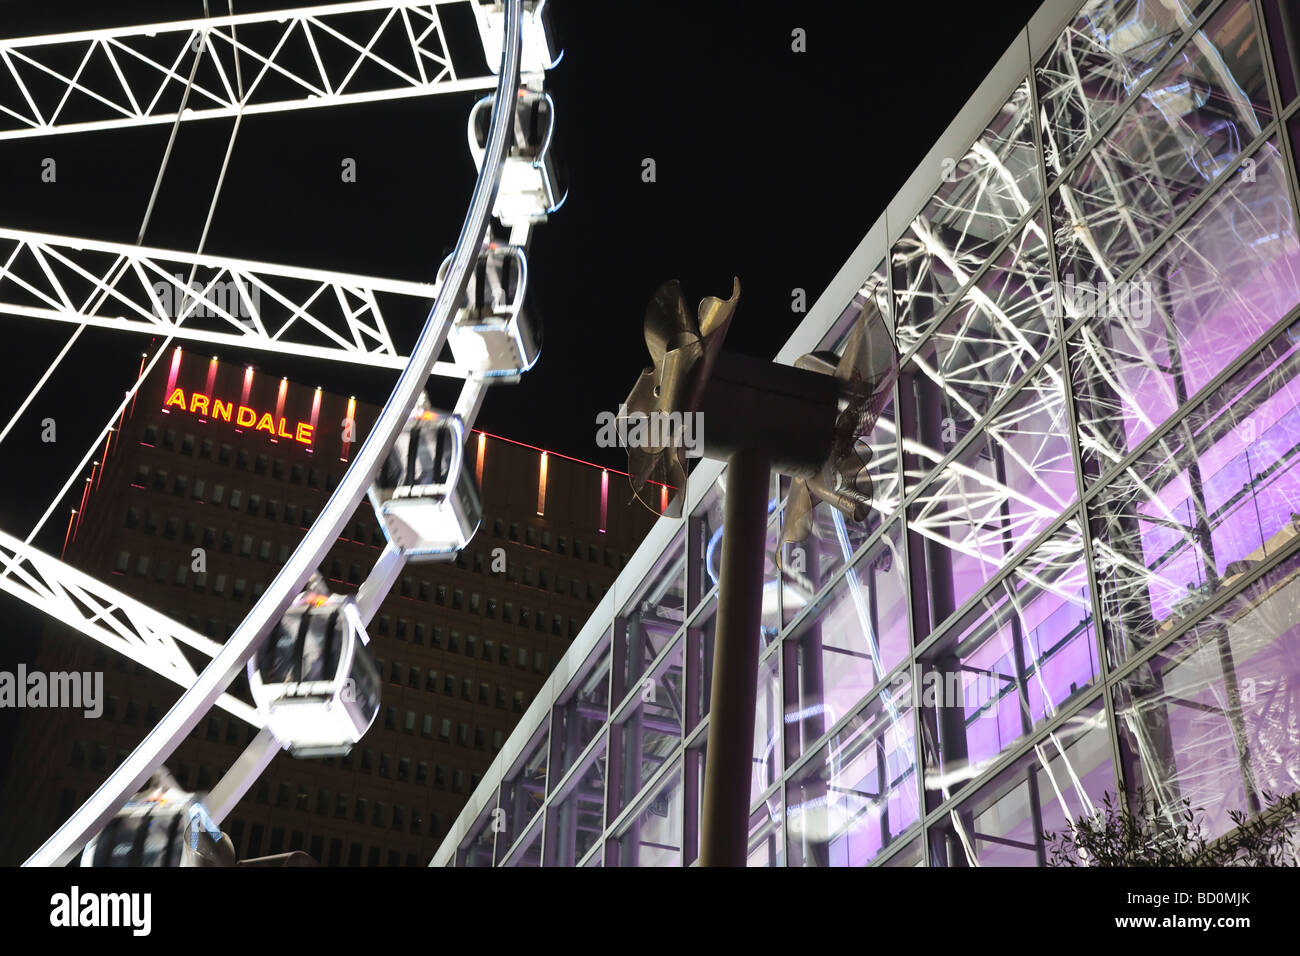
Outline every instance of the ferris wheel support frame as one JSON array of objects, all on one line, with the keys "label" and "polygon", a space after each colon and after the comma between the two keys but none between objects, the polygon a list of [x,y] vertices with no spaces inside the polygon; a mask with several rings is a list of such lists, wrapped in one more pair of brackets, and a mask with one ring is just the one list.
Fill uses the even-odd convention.
[{"label": "ferris wheel support frame", "polygon": [[410,411],[430,376],[435,361],[447,339],[452,315],[465,291],[472,263],[477,261],[496,198],[520,80],[522,0],[505,0],[506,31],[486,152],[447,275],[411,355],[377,421],[314,524],[228,642],[141,743],[45,843],[24,862],[23,866],[54,866],[67,864],[104,826],[195,727],[255,653],[304,586],[345,525],[407,421]]}]

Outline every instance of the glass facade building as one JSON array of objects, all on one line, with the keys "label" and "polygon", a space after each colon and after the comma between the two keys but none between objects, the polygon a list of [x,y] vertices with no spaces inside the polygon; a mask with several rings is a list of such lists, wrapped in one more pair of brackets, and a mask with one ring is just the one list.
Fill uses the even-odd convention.
[{"label": "glass facade building", "polygon": [[[859,246],[776,360],[840,346],[855,319],[886,320],[904,361],[892,402],[869,435],[875,507],[860,524],[821,503],[808,538],[781,546],[787,479],[772,476],[751,795],[751,865],[1045,865],[1044,839],[1121,789],[1147,788],[1166,809],[1191,799],[1212,837],[1300,783],[1300,259],[1296,157],[1300,144],[1300,5],[1293,0],[1078,0],[1045,3]],[[513,734],[433,860],[434,865],[691,865],[698,854],[725,466],[704,461],[690,477],[684,521],[659,521]]]}]

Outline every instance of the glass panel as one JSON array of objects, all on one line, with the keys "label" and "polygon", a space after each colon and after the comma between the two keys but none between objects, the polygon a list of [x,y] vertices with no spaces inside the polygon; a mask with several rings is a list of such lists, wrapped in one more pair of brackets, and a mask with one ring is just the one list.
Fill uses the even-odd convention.
[{"label": "glass panel", "polygon": [[[1117,276],[1170,225],[1173,219],[1223,171],[1233,166],[1240,153],[1272,119],[1258,37],[1248,0],[1234,0],[1210,21],[1202,37],[1188,46],[1133,104],[1097,147],[1053,197],[1052,208],[1060,274],[1066,289],[1081,282],[1098,283]],[[1080,318],[1083,313],[1068,294],[1063,296],[1068,319]]]},{"label": "glass panel", "polygon": [[577,775],[577,780],[564,795],[553,800],[547,812],[546,861],[548,866],[574,866],[599,840],[603,831],[606,769],[606,740],[602,739]]},{"label": "glass panel", "polygon": [[557,707],[553,719],[553,745],[555,749],[555,772],[551,774],[551,788],[555,787],[605,723],[608,715],[611,644],[608,631],[606,636],[590,656],[576,678],[570,682],[567,699]]},{"label": "glass panel", "polygon": [[956,162],[945,163],[944,178],[935,195],[891,251],[898,345],[904,353],[924,339],[948,303],[991,256],[993,249],[1040,199],[1038,169],[1030,119],[1028,82],[1021,84],[970,150]]},{"label": "glass panel", "polygon": [[547,742],[546,726],[544,725],[523,752],[522,756],[511,772],[506,775],[501,788],[501,807],[504,812],[499,819],[501,830],[497,850],[498,862],[540,809],[546,792]]},{"label": "glass panel", "polygon": [[913,724],[909,685],[906,681],[884,688],[787,783],[787,817],[791,866],[864,866],[919,819]]},{"label": "glass panel", "polygon": [[1300,558],[1294,556],[1170,645],[1116,689],[1116,711],[1124,776],[1131,792],[1142,786],[1166,812],[1179,812],[1182,799],[1190,800],[1208,838],[1218,837],[1232,827],[1229,810],[1257,813],[1267,804],[1262,794],[1286,795],[1296,790],[1300,779],[1300,737],[1296,725],[1300,662]]},{"label": "glass panel", "polygon": [[1300,322],[1280,334],[1249,363],[1204,400],[1160,442],[1118,475],[1092,503],[1097,572],[1105,612],[1108,654],[1118,664],[1193,613],[1217,590],[1230,584],[1296,536],[1300,512],[1300,392]]},{"label": "glass panel", "polygon": [[520,845],[501,866],[508,867],[523,867],[536,868],[542,865],[541,845],[542,841],[542,827],[540,819],[524,837]]},{"label": "glass panel", "polygon": [[622,828],[616,839],[618,865],[626,867],[682,866],[682,772],[679,766],[668,773],[667,777],[650,799],[644,802]]},{"label": "glass panel", "polygon": [[1046,866],[1050,854],[1042,834],[1066,831],[1068,823],[1103,806],[1104,794],[1115,791],[1113,762],[1104,709],[1099,702],[1087,708],[1053,733],[1044,745],[1034,748],[951,812],[930,831],[931,866]]},{"label": "glass panel", "polygon": [[892,856],[880,866],[885,867],[904,868],[917,867],[922,867],[924,863],[921,840],[917,839]]},{"label": "glass panel", "polygon": [[1040,220],[1029,221],[1019,237],[967,294],[902,371],[903,387],[914,390],[915,401],[906,402],[902,425],[907,439],[922,443],[942,455],[974,428],[1028,371],[1034,362],[1057,343],[1054,299],[1044,231]]},{"label": "glass panel", "polygon": [[1213,0],[1186,0],[1173,4],[1135,0],[1090,0],[1068,26],[1036,72],[1042,136],[1050,177],[1056,176],[1123,107],[1135,86],[1174,48]]},{"label": "glass panel", "polygon": [[1284,166],[1274,143],[1266,143],[1254,157],[1254,183],[1234,176],[1173,239],[1155,262],[1139,271],[1133,288],[1142,308],[1116,309],[1088,324],[1070,343],[1074,391],[1078,399],[1080,439],[1089,476],[1104,471],[1127,454],[1300,300],[1300,255]]},{"label": "glass panel", "polygon": [[753,742],[753,771],[750,800],[752,804],[779,780],[782,772],[782,742],[781,735],[783,711],[779,670],[780,659],[779,652],[770,654],[759,662],[755,722]]},{"label": "glass panel", "polygon": [[747,866],[754,867],[784,867],[784,841],[783,824],[784,818],[779,794],[766,802],[751,814]]},{"label": "glass panel", "polygon": [[1267,28],[1283,104],[1288,103],[1297,96],[1297,79],[1300,75],[1300,13],[1296,10],[1293,0],[1262,0]]},{"label": "glass panel", "polygon": [[872,689],[906,657],[909,647],[906,582],[901,554],[901,530],[896,523],[883,537],[834,587],[799,627],[787,646],[786,743],[788,762],[797,759],[840,719],[852,712]]},{"label": "glass panel", "polygon": [[[763,601],[759,638],[764,646],[769,645],[778,635],[780,623],[780,589],[779,570],[777,566],[777,550],[780,540],[778,517],[773,519],[767,530],[765,549]],[[720,575],[722,554],[723,527],[719,524],[709,541],[704,554],[704,569],[707,575],[709,589],[716,585]],[[777,497],[769,500],[768,513],[776,512],[778,503]]]},{"label": "glass panel", "polygon": [[[811,598],[851,557],[883,521],[896,514],[900,505],[897,427],[894,403],[891,399],[871,430],[858,438],[858,455],[866,459],[872,482],[870,511],[862,522],[854,522],[825,501],[815,500],[812,529],[806,539],[787,542],[782,562],[782,623],[787,624],[804,609]],[[849,308],[819,345],[818,350],[841,354],[848,334],[861,312],[861,308]],[[876,303],[883,297],[879,295],[865,304],[869,312],[867,321],[876,321]],[[781,483],[783,501],[788,501],[791,480],[783,477]]]},{"label": "glass panel", "polygon": [[1092,685],[1100,672],[1080,529],[1074,520],[1033,552],[923,658],[920,695],[928,807],[937,807],[1016,742],[1056,715],[1060,707]]},{"label": "glass panel", "polygon": [[485,807],[473,824],[468,837],[460,844],[455,857],[455,865],[463,867],[491,867],[493,863],[493,854],[495,830],[492,824],[496,818],[496,802],[494,798]]},{"label": "glass panel", "polygon": [[[774,785],[781,776],[783,765],[781,747],[781,716],[782,712],[778,652],[774,652],[761,660],[758,664],[755,725],[752,756],[753,764],[750,799],[751,805],[757,803],[762,795]],[[707,748],[707,741],[693,749],[701,756],[699,780],[702,794],[704,771],[703,756]]]},{"label": "glass panel", "polygon": [[624,609],[616,625],[620,632],[622,666],[615,668],[614,700],[621,700],[631,688],[639,683],[646,669],[682,626],[685,618],[685,538],[679,534],[661,557],[652,572],[647,576],[646,583]]},{"label": "glass panel", "polygon": [[674,757],[681,743],[683,698],[682,669],[682,644],[680,639],[661,663],[647,674],[640,686],[640,692],[626,711],[618,717],[615,732],[618,736],[619,750],[618,764],[621,768],[616,793],[611,793],[612,809],[621,809],[634,799],[644,785],[666,762]]},{"label": "glass panel", "polygon": [[[1058,367],[1049,363],[1017,394],[977,437],[922,490],[909,510],[909,530],[914,537],[914,560],[926,574],[925,598],[929,603],[929,622],[917,621],[918,641],[940,625],[1039,533],[1075,501],[1076,490],[1063,385]],[[919,445],[905,446],[917,461],[938,453]]]}]

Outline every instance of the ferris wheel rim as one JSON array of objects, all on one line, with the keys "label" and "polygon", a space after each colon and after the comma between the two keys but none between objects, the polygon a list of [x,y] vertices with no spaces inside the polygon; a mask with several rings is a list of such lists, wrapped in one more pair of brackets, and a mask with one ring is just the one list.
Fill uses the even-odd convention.
[{"label": "ferris wheel rim", "polygon": [[[453,311],[469,280],[471,262],[477,259],[496,199],[515,100],[520,84],[522,0],[506,0],[502,57],[485,158],[480,167],[445,282],[440,287],[418,339],[377,420],[323,508],[291,556],[219,652],[143,740],[73,814],[21,865],[26,866],[64,865],[74,857],[193,729],[254,655],[303,586],[365,495],[384,455],[401,430],[418,394],[422,394],[449,333]],[[467,378],[461,400],[474,406],[481,397],[481,385]]]}]

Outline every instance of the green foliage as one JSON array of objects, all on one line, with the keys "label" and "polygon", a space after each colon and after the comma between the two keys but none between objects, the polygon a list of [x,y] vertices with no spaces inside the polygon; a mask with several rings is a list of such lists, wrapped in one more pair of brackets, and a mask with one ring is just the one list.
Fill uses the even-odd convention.
[{"label": "green foliage", "polygon": [[1271,794],[1264,794],[1266,809],[1253,817],[1237,809],[1229,813],[1235,827],[1217,840],[1207,840],[1200,817],[1205,812],[1185,799],[1177,806],[1162,808],[1141,788],[1135,796],[1104,794],[1103,807],[1070,822],[1067,831],[1044,834],[1051,866],[1158,867],[1297,866],[1296,832],[1300,822],[1300,792],[1279,798]]}]

